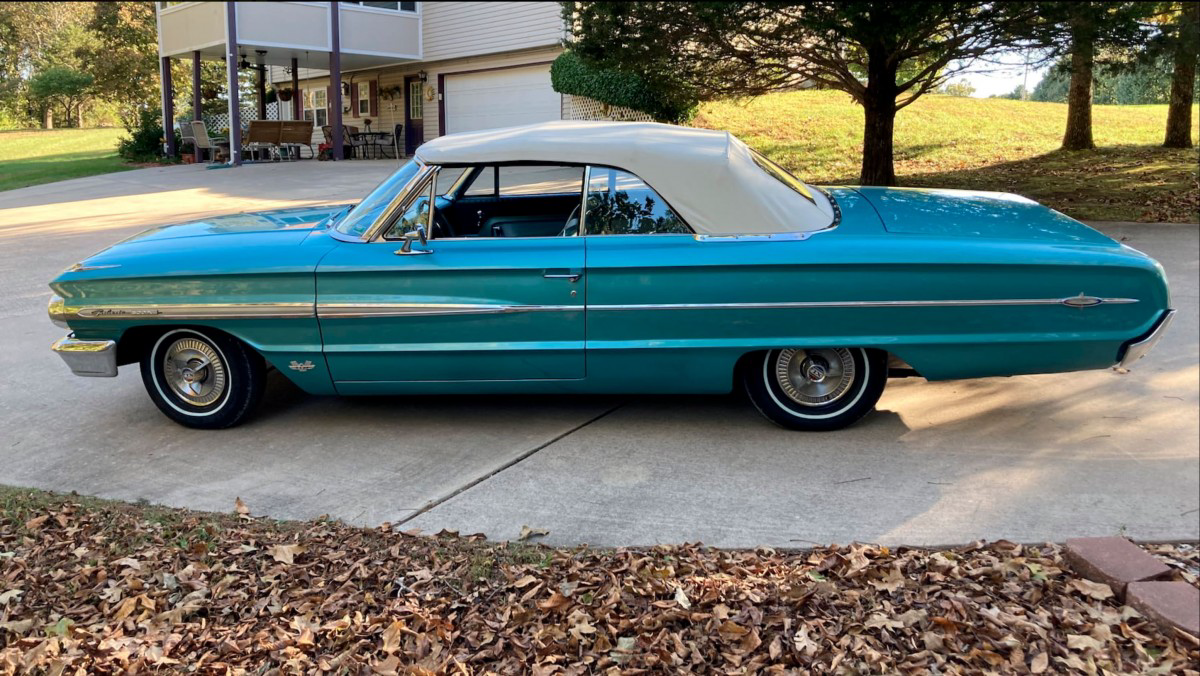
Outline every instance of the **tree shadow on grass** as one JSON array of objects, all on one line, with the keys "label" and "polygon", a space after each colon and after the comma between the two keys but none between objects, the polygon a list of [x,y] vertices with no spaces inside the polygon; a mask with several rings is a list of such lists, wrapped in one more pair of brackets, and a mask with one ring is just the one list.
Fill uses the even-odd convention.
[{"label": "tree shadow on grass", "polygon": [[[1088,151],[1055,151],[1024,159],[950,171],[910,174],[899,171],[898,182],[900,186],[949,188],[1009,192],[1024,195],[1081,220],[1100,220],[1196,223],[1200,209],[1200,186],[1197,167],[1200,152],[1196,149],[1169,149],[1158,146],[1127,145],[1100,148]],[[844,182],[855,183],[858,177],[846,176]]]}]

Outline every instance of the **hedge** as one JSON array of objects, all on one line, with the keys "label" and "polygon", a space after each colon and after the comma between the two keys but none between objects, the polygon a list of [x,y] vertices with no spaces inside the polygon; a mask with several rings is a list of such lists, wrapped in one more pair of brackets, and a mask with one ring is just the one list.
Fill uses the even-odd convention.
[{"label": "hedge", "polygon": [[609,105],[622,106],[646,113],[658,121],[676,123],[685,123],[691,120],[697,109],[697,102],[677,95],[673,97],[666,92],[654,89],[638,76],[611,70],[600,69],[587,64],[571,51],[565,51],[551,64],[551,80],[553,89],[559,93],[588,97]]}]

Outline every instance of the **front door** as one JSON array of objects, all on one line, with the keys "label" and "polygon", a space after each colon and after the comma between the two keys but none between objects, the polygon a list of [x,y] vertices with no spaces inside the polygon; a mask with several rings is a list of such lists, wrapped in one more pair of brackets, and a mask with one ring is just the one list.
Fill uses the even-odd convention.
[{"label": "front door", "polygon": [[410,157],[423,142],[424,136],[423,126],[424,88],[422,80],[417,76],[408,76],[404,78],[405,94],[405,122],[404,135],[405,155]]}]

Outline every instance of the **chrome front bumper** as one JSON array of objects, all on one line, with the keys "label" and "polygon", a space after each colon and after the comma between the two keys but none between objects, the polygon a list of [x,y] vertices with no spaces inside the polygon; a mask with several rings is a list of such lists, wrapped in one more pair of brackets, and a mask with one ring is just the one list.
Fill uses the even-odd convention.
[{"label": "chrome front bumper", "polygon": [[1137,361],[1147,354],[1159,341],[1175,315],[1175,310],[1169,309],[1164,314],[1155,327],[1145,336],[1127,344],[1124,349],[1124,353],[1116,366],[1120,368],[1128,369]]},{"label": "chrome front bumper", "polygon": [[112,340],[89,341],[76,339],[73,333],[53,343],[51,349],[63,359],[75,375],[90,377],[114,377],[118,375],[116,342]]}]

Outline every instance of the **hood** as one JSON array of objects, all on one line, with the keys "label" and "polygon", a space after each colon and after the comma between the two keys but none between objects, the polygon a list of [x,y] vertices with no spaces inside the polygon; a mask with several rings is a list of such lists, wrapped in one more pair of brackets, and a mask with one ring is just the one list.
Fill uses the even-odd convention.
[{"label": "hood", "polygon": [[322,225],[328,217],[347,207],[331,206],[295,208],[219,216],[197,221],[153,228],[122,241],[85,259],[65,271],[55,282],[166,276],[311,271],[326,250],[338,243],[326,235]]},{"label": "hood", "polygon": [[875,207],[887,231],[893,233],[953,237],[990,238],[1071,243],[1119,247],[1120,245],[1102,234],[1071,218],[1022,196],[1007,193],[940,189],[859,187],[857,191]]},{"label": "hood", "polygon": [[119,244],[135,243],[184,238],[214,236],[245,235],[253,233],[280,232],[293,232],[298,242],[307,233],[323,223],[328,217],[345,209],[348,205],[330,205],[326,206],[289,208],[257,212],[223,215],[186,223],[161,226],[147,230],[125,240]]}]

